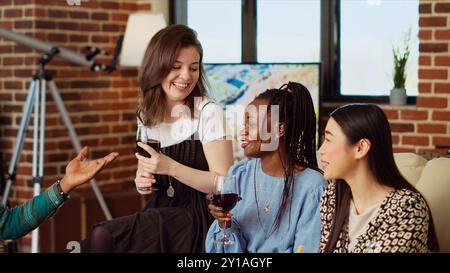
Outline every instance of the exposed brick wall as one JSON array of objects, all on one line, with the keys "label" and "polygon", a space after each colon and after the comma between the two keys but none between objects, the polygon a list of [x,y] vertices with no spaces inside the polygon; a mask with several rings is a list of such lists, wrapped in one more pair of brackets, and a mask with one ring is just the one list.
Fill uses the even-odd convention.
[{"label": "exposed brick wall", "polygon": [[[90,157],[100,157],[114,150],[121,154],[114,164],[97,176],[98,186],[105,192],[133,187],[132,182],[136,168],[134,154],[135,109],[137,94],[137,69],[120,69],[110,74],[102,72],[91,72],[87,67],[80,67],[63,60],[55,59],[47,67],[54,78],[82,145],[89,145],[91,149]],[[123,34],[129,13],[141,10],[151,10],[150,1],[118,0],[81,2],[81,5],[69,6],[65,0],[1,0],[0,5],[0,23],[2,27],[40,39],[79,52],[88,44],[104,49],[112,55],[118,35]],[[0,38],[0,148],[5,170],[8,167],[21,119],[24,104],[28,90],[28,82],[36,71],[40,52]],[[45,148],[45,181],[42,188],[46,188],[63,174],[67,163],[75,154],[70,139],[49,91],[48,94]],[[32,198],[33,192],[31,181],[32,155],[32,119],[30,125],[17,171],[17,177],[9,197],[9,206],[14,206]],[[31,235],[21,239],[21,251],[28,252]],[[109,63],[112,56],[96,58],[98,62]],[[88,185],[77,192],[92,191]]]},{"label": "exposed brick wall", "polygon": [[[443,152],[450,148],[450,30],[450,2],[446,0],[420,0],[419,38],[420,42],[419,49],[419,94],[415,105],[399,106],[381,105],[388,117],[393,134],[394,152],[414,152],[418,153]],[[333,103],[324,103],[322,112],[326,114],[341,104]],[[326,121],[327,117],[323,116],[321,121],[323,125]]]},{"label": "exposed brick wall", "polygon": [[419,49],[420,53],[419,62],[419,95],[415,106],[394,107],[390,106],[382,106],[389,118],[394,135],[394,147],[396,151],[411,151],[420,153],[428,151],[444,150],[450,146],[450,72],[450,2],[445,0],[421,0],[419,8],[420,17],[419,22],[419,38],[420,42]]},{"label": "exposed brick wall", "polygon": [[[121,153],[120,159],[96,178],[103,192],[119,190],[132,186],[135,169],[135,160],[133,156],[134,136],[134,113],[137,92],[136,69],[121,69],[111,74],[91,72],[86,68],[55,59],[48,67],[54,77],[82,144],[91,146],[91,157],[99,157],[113,150]],[[421,152],[443,146],[450,146],[450,9],[449,0],[420,0],[420,20],[419,95],[416,106],[395,107],[382,105],[391,123],[395,151]],[[113,53],[116,37],[123,32],[129,13],[139,10],[151,10],[151,0],[91,0],[78,6],[68,6],[65,0],[0,0],[0,24],[4,27],[80,52],[85,45],[94,45]],[[0,153],[7,170],[21,118],[29,80],[36,70],[40,54],[34,50],[0,38]],[[65,164],[75,155],[68,135],[51,97],[48,95],[45,170],[45,188],[64,173]],[[32,198],[31,173],[32,151],[32,127],[31,123],[20,162],[17,177],[9,199],[11,207]],[[21,251],[28,252],[31,236],[21,239]],[[334,103],[326,103],[324,113],[338,105]],[[98,61],[110,62],[110,57],[102,57]],[[86,186],[78,192],[91,191],[90,187]]]}]

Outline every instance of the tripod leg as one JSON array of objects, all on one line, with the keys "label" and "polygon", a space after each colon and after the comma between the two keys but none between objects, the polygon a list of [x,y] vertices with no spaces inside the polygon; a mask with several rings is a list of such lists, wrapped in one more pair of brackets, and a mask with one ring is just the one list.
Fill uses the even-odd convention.
[{"label": "tripod leg", "polygon": [[23,148],[24,141],[31,116],[32,107],[35,102],[36,89],[37,85],[37,80],[32,80],[30,83],[29,89],[24,109],[20,126],[18,131],[17,138],[11,161],[9,166],[8,173],[7,183],[6,183],[2,201],[5,206],[7,202],[10,190],[12,183],[15,178],[17,165]]},{"label": "tripod leg", "polygon": [[[55,83],[51,80],[48,81],[48,86],[52,93],[53,98],[55,102],[59,112],[63,120],[68,131],[73,145],[77,152],[80,152],[81,148],[81,144],[75,131],[72,123],[67,113],[67,111],[61,98],[59,94]],[[112,218],[111,214],[106,204],[102,194],[97,185],[95,179],[90,180],[90,184],[95,194],[101,208],[107,220],[111,220]]]},{"label": "tripod leg", "polygon": [[[39,82],[40,87],[37,93],[35,105],[34,125],[34,129],[33,158],[33,167],[32,171],[33,175],[34,197],[38,196],[40,194],[41,184],[43,182],[44,176],[43,169],[44,171],[44,158],[45,136],[45,117],[46,95],[46,82],[43,77]],[[35,228],[32,233],[32,253],[39,253],[39,228]]]}]

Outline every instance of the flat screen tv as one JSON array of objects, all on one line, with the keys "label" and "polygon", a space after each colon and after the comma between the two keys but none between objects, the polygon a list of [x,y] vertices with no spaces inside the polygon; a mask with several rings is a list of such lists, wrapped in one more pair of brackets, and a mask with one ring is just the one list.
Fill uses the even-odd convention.
[{"label": "flat screen tv", "polygon": [[[245,106],[249,103],[260,93],[271,88],[279,88],[285,83],[292,81],[298,82],[306,86],[310,92],[314,105],[317,119],[318,119],[319,101],[319,95],[320,63],[280,63],[260,64],[205,64],[205,69],[207,77],[209,83],[208,94],[212,98],[225,109],[229,108],[234,105],[240,105]],[[235,140],[234,150],[237,160],[243,157],[239,144],[237,133],[243,127],[243,115],[230,115],[230,111],[227,111],[227,117],[228,127],[237,128],[232,130]]]}]

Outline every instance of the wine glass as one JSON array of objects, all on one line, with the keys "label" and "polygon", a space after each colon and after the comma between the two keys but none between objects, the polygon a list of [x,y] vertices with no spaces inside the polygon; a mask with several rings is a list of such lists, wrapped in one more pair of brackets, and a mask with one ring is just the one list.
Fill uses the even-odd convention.
[{"label": "wine glass", "polygon": [[[151,158],[151,155],[144,149],[137,144],[140,142],[147,145],[148,145],[154,149],[155,151],[159,153],[161,149],[161,141],[160,143],[161,137],[159,132],[159,128],[154,128],[153,132],[149,132],[146,127],[142,125],[138,125],[136,137],[136,152],[142,156],[149,158]],[[139,190],[146,191],[157,191],[158,189],[152,186],[153,187],[145,187],[139,188]]]},{"label": "wine glass", "polygon": [[[214,183],[214,189],[212,195],[212,203],[216,206],[222,208],[223,212],[227,214],[230,210],[231,211],[239,200],[241,200],[237,193],[237,184],[235,176],[216,176]],[[231,221],[219,221],[219,226],[223,232],[223,236],[214,242],[218,244],[229,245],[234,244],[234,241],[230,239],[228,234],[228,230],[231,226]]]}]

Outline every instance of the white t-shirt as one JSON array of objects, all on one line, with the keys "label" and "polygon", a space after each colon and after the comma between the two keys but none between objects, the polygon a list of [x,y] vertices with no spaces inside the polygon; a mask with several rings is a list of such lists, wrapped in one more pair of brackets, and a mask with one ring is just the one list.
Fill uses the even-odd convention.
[{"label": "white t-shirt", "polygon": [[[223,109],[218,105],[207,98],[202,99],[204,100],[196,100],[194,104],[194,119],[191,118],[190,111],[187,106],[181,106],[172,110],[172,115],[177,117],[181,116],[178,120],[173,123],[161,123],[156,126],[147,129],[148,138],[159,139],[161,143],[161,147],[168,147],[179,143],[191,137],[194,133],[198,131],[195,135],[202,144],[205,144],[215,140],[228,138],[226,120]],[[138,126],[142,126],[142,124],[138,118]],[[186,115],[182,115],[183,111]]]}]

